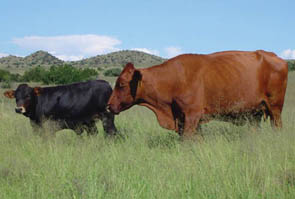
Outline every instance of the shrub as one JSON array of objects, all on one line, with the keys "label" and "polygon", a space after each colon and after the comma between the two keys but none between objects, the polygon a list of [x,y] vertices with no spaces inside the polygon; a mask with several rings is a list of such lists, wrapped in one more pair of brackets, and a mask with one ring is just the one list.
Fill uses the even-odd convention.
[{"label": "shrub", "polygon": [[11,87],[11,81],[10,80],[2,82],[1,87],[1,88],[6,89],[12,88]]},{"label": "shrub", "polygon": [[122,70],[121,68],[113,68],[109,69],[108,68],[105,72],[104,70],[104,75],[107,76],[114,76],[112,77],[117,76],[119,76]]},{"label": "shrub", "polygon": [[13,74],[8,71],[1,69],[0,70],[0,82],[15,81],[21,81],[22,77],[18,74]]},{"label": "shrub", "polygon": [[24,73],[23,80],[26,81],[41,82],[45,84],[67,84],[75,82],[85,81],[86,80],[95,79],[98,74],[97,70],[87,68],[85,69],[81,69],[74,67],[70,65],[65,65],[61,66],[51,66],[48,71],[39,66],[29,70]]},{"label": "shrub", "polygon": [[44,67],[38,66],[37,67],[30,69],[26,71],[25,72],[22,78],[24,80],[22,81],[30,82],[28,81],[37,82],[41,82],[47,74],[46,75],[47,71],[43,68]]},{"label": "shrub", "polygon": [[288,66],[288,70],[290,71],[294,71],[295,69],[295,60],[287,60]]},{"label": "shrub", "polygon": [[6,81],[11,79],[11,75],[10,72],[4,70],[0,70],[0,82]]}]

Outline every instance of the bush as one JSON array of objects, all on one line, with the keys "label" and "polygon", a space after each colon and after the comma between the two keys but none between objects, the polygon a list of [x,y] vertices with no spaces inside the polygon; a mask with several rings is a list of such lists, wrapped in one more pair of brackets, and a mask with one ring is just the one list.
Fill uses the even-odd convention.
[{"label": "bush", "polygon": [[19,74],[13,74],[8,71],[1,69],[0,70],[0,82],[17,81],[21,81],[22,78],[21,77]]},{"label": "bush", "polygon": [[287,60],[288,66],[288,70],[290,71],[294,71],[295,69],[295,60]]},{"label": "bush", "polygon": [[10,78],[11,75],[10,72],[4,70],[0,70],[0,82],[1,82],[5,81],[10,80],[11,76]]},{"label": "bush", "polygon": [[47,71],[43,68],[44,67],[38,66],[37,67],[30,69],[26,71],[25,72],[22,79],[24,80],[22,81],[29,82],[29,81],[36,82],[40,82],[44,79],[47,74],[46,75]]},{"label": "bush", "polygon": [[86,80],[95,79],[98,74],[97,70],[87,68],[85,69],[81,69],[74,67],[70,65],[64,65],[62,66],[51,66],[48,71],[39,66],[30,70],[26,71],[23,77],[23,80],[26,81],[41,82],[45,84],[67,84],[75,82],[85,81]]},{"label": "bush", "polygon": [[113,68],[109,69],[108,68],[105,72],[104,70],[104,75],[107,76],[114,76],[112,77],[117,76],[119,76],[122,70],[121,68]]},{"label": "bush", "polygon": [[12,88],[11,87],[11,81],[7,80],[9,81],[5,81],[3,83],[2,81],[1,88],[6,89]]}]

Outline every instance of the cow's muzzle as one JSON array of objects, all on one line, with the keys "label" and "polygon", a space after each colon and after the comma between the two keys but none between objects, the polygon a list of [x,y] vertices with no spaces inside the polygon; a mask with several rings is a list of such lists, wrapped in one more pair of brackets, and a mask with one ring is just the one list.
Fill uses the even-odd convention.
[{"label": "cow's muzzle", "polygon": [[121,112],[116,109],[110,104],[108,104],[106,108],[108,112],[110,112],[114,114],[120,114],[118,113]]},{"label": "cow's muzzle", "polygon": [[18,113],[22,114],[26,112],[25,108],[23,107],[16,107],[15,110],[16,113]]}]

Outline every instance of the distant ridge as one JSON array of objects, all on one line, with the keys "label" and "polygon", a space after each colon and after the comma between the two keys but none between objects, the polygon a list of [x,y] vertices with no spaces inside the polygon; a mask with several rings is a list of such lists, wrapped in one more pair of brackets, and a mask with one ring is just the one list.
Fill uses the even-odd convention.
[{"label": "distant ridge", "polygon": [[24,57],[19,57],[11,55],[9,56],[0,58],[0,68],[5,69],[19,69],[24,70],[36,66],[49,67],[53,65],[57,65],[70,64],[76,67],[106,68],[111,67],[123,67],[126,63],[131,62],[137,67],[146,67],[159,64],[164,62],[165,60],[164,58],[146,53],[138,51],[128,50],[123,50],[103,55],[99,55],[85,59],[77,61],[66,62],[61,60],[47,52],[43,51],[38,51],[28,56]]},{"label": "distant ridge", "polygon": [[63,63],[63,61],[48,53],[49,52],[42,51],[38,51],[30,55],[25,57],[24,60],[25,63],[30,66],[39,65],[43,66],[58,65],[62,65]]}]

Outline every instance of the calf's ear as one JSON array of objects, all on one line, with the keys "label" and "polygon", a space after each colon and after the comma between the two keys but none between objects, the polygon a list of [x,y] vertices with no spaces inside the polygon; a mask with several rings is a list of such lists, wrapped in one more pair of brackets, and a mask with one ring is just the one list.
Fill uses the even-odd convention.
[{"label": "calf's ear", "polygon": [[14,90],[10,90],[5,92],[4,91],[4,96],[11,99],[15,98],[15,91]]},{"label": "calf's ear", "polygon": [[44,90],[40,87],[35,87],[34,89],[34,93],[36,96],[40,96],[42,94],[42,90]]},{"label": "calf's ear", "polygon": [[142,75],[139,70],[134,70],[133,77],[132,75],[132,80],[130,82],[130,87],[131,95],[135,100],[137,89],[141,86],[142,76]]}]

